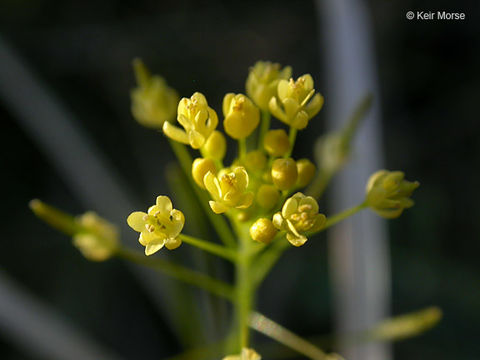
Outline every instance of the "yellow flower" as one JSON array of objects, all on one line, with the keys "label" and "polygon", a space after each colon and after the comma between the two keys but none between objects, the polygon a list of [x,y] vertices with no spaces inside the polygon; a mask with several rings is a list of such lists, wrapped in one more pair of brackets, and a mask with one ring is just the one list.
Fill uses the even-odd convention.
[{"label": "yellow flower", "polygon": [[247,348],[243,348],[241,354],[239,355],[232,355],[224,357],[223,360],[261,360],[261,357],[255,350]]},{"label": "yellow flower", "polygon": [[235,139],[243,139],[249,136],[255,129],[258,125],[260,120],[260,113],[258,109],[249,98],[242,94],[237,94],[229,93],[225,95],[223,102],[224,124],[225,132],[231,137]]},{"label": "yellow flower", "polygon": [[380,170],[373,174],[369,179],[366,188],[366,199],[367,205],[379,215],[389,219],[396,218],[400,216],[404,209],[412,207],[415,203],[409,198],[415,189],[419,186],[419,181],[411,182],[404,180],[404,173],[399,171],[394,171]]},{"label": "yellow flower", "polygon": [[249,231],[251,236],[253,240],[267,244],[271,242],[277,233],[277,231],[271,220],[264,218],[259,218],[256,222],[252,224]]},{"label": "yellow flower", "polygon": [[223,171],[217,177],[210,171],[204,176],[204,185],[213,198],[209,203],[211,208],[217,215],[225,212],[231,208],[240,208],[238,209],[248,208],[251,204],[253,200],[253,193],[246,191],[249,181],[249,177],[247,172],[244,167],[235,167],[232,172]]},{"label": "yellow flower", "polygon": [[177,120],[184,129],[183,130],[166,121],[163,125],[163,131],[165,135],[176,141],[180,142],[184,144],[189,144],[192,148],[197,149],[201,148],[205,143],[215,129],[218,124],[218,118],[216,112],[208,106],[207,100],[203,94],[195,92],[190,99],[186,98],[182,98],[178,104],[177,115]]},{"label": "yellow flower", "polygon": [[73,245],[78,248],[87,259],[93,261],[104,261],[111,257],[114,253],[118,245],[118,240],[119,236],[117,228],[113,225],[93,212],[90,211],[76,218],[76,221],[80,230],[80,231],[73,235]]},{"label": "yellow flower", "polygon": [[133,64],[138,86],[131,91],[131,95],[132,103],[131,108],[134,118],[141,124],[148,127],[157,128],[162,128],[163,124],[174,119],[177,104],[179,97],[176,91],[168,86],[165,80],[159,76],[151,76],[145,66],[140,59],[135,59]]},{"label": "yellow flower", "polygon": [[272,165],[271,174],[272,180],[275,186],[276,186],[281,190],[288,190],[292,188],[296,184],[298,173],[297,166],[295,162],[292,158],[281,158],[275,160]]},{"label": "yellow flower", "polygon": [[299,192],[287,199],[282,208],[282,211],[275,214],[273,218],[273,223],[277,229],[286,231],[287,240],[294,246],[302,246],[307,240],[305,234],[308,232],[312,232],[320,230],[325,226],[326,220],[325,215],[318,213],[319,209],[317,201],[313,197],[307,196]]},{"label": "yellow flower", "polygon": [[287,153],[290,148],[290,143],[289,138],[286,132],[282,128],[277,130],[269,130],[265,135],[263,144],[264,148],[271,156],[275,157],[279,157],[283,156]]},{"label": "yellow flower", "polygon": [[307,125],[309,120],[317,114],[323,105],[324,98],[319,93],[315,94],[313,79],[309,74],[299,77],[296,82],[291,77],[289,81],[285,80],[280,80],[277,87],[278,97],[273,97],[269,103],[269,109],[273,115],[283,122],[297,129],[304,129]]},{"label": "yellow flower", "polygon": [[181,239],[178,237],[186,221],[182,212],[173,208],[171,200],[166,196],[158,196],[156,200],[156,205],[151,206],[146,213],[138,211],[131,213],[127,219],[128,225],[137,232],[140,232],[139,241],[145,248],[145,254],[148,256],[153,254],[165,246],[171,251],[181,245]]},{"label": "yellow flower", "polygon": [[258,107],[264,111],[268,111],[269,109],[268,105],[271,98],[276,95],[278,82],[282,79],[288,79],[291,75],[291,67],[286,67],[281,69],[281,64],[261,61],[258,61],[250,70],[249,74],[246,81],[246,90],[247,94],[255,103]]}]

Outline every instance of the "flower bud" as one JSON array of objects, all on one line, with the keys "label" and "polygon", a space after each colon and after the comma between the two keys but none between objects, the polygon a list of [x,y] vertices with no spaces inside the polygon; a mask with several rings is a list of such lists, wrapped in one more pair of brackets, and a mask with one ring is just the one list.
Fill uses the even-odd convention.
[{"label": "flower bud", "polygon": [[247,94],[255,103],[258,107],[264,111],[268,111],[268,106],[270,99],[276,95],[278,82],[282,79],[288,79],[291,75],[291,67],[286,67],[281,69],[281,64],[261,61],[258,61],[250,70],[246,83],[246,90]]},{"label": "flower bud", "polygon": [[215,160],[223,160],[226,153],[226,140],[224,135],[220,131],[215,130],[206,141],[202,149],[205,155]]},{"label": "flower bud", "polygon": [[177,92],[168,86],[165,80],[159,76],[152,76],[140,59],[135,59],[133,64],[138,86],[132,90],[131,95],[132,104],[131,108],[134,118],[141,124],[148,127],[157,128],[162,128],[164,122],[173,120],[175,116],[177,103],[179,98]]},{"label": "flower bud", "polygon": [[316,169],[315,165],[309,160],[307,159],[301,159],[296,162],[298,175],[297,182],[296,186],[300,188],[307,186],[312,180],[315,175]]},{"label": "flower bud", "polygon": [[404,210],[413,206],[414,202],[409,198],[415,189],[419,186],[419,182],[411,182],[404,180],[404,173],[399,171],[394,171],[380,170],[375,173],[369,178],[366,189],[366,204],[380,216],[390,219],[399,217]]},{"label": "flower bud", "polygon": [[317,163],[322,171],[328,174],[333,174],[340,170],[348,160],[350,153],[350,145],[346,140],[342,133],[331,133],[323,136],[318,139],[315,145],[315,151]]},{"label": "flower bud", "polygon": [[209,171],[214,174],[216,174],[216,168],[213,160],[209,158],[198,158],[193,161],[192,166],[192,176],[197,185],[203,189],[205,189],[203,180],[205,176]]},{"label": "flower bud", "polygon": [[248,97],[242,94],[236,94],[230,93],[225,95],[223,102],[223,112],[225,117],[224,122],[224,128],[226,133],[231,137],[235,139],[243,139],[249,136],[255,129],[258,125],[260,120],[260,114],[259,110]]},{"label": "flower bud", "polygon": [[298,175],[297,168],[295,161],[291,158],[280,158],[282,159],[277,159],[273,162],[272,167],[271,174],[274,185],[281,190],[288,190],[292,188],[296,183]]},{"label": "flower bud", "polygon": [[282,157],[287,153],[290,148],[290,143],[289,138],[287,134],[282,128],[278,130],[269,130],[265,135],[263,144],[264,148],[271,156],[276,157]]},{"label": "flower bud", "polygon": [[272,185],[264,184],[259,187],[256,196],[256,200],[259,205],[264,209],[268,211],[274,208],[280,198],[280,194],[276,187]]},{"label": "flower bud", "polygon": [[90,211],[76,218],[79,226],[82,230],[73,236],[73,244],[82,254],[86,259],[93,261],[104,261],[112,257],[118,245],[118,240],[119,236],[117,228],[104,219],[98,216],[96,213]]},{"label": "flower bud", "polygon": [[259,218],[250,228],[250,234],[253,240],[263,243],[267,244],[271,242],[277,233],[277,231],[272,222],[268,219],[264,218]]},{"label": "flower bud", "polygon": [[267,159],[263,151],[256,150],[248,153],[246,155],[243,161],[245,166],[246,167],[248,171],[254,172],[258,172],[262,171],[265,167],[267,162]]}]

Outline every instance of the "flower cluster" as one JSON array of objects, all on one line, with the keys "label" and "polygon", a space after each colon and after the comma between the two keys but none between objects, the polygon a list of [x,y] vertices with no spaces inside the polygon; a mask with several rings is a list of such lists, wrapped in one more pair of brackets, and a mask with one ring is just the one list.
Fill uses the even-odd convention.
[{"label": "flower cluster", "polygon": [[[155,203],[146,212],[134,211],[127,218],[128,225],[139,234],[138,242],[144,247],[145,255],[150,256],[164,247],[172,251],[184,242],[232,262],[237,272],[235,287],[220,280],[175,264],[165,263],[160,259],[147,259],[119,245],[117,228],[91,211],[74,218],[36,200],[31,201],[31,209],[47,222],[73,238],[73,243],[88,260],[103,261],[115,255],[146,265],[156,264],[155,268],[190,284],[196,285],[234,302],[236,313],[238,341],[231,353],[241,354],[228,356],[222,360],[261,360],[261,356],[249,347],[249,317],[252,313],[255,291],[288,244],[297,247],[303,246],[310,236],[329,227],[362,209],[368,207],[384,218],[395,218],[414,204],[410,197],[420,183],[406,181],[403,172],[381,170],[372,175],[368,181],[364,202],[328,218],[320,211],[317,199],[330,179],[345,163],[350,153],[351,139],[358,122],[358,113],[344,131],[326,136],[319,140],[317,148],[318,167],[307,158],[294,159],[293,151],[298,131],[304,129],[323,106],[323,96],[315,91],[313,77],[307,73],[294,80],[291,68],[260,60],[251,68],[246,81],[246,94],[227,93],[222,102],[223,126],[225,134],[238,143],[237,155],[230,164],[224,164],[228,148],[226,136],[218,130],[219,118],[202,93],[196,92],[189,98],[179,98],[175,90],[169,87],[163,78],[151,75],[140,60],[134,60],[134,67],[138,86],[131,92],[133,116],[140,124],[162,130],[168,138],[192,189],[201,203],[203,211],[224,244],[218,244],[181,233],[185,224],[185,215],[174,207],[168,196],[158,196]],[[338,354],[326,354],[325,359],[342,359]],[[200,152],[194,160],[191,155],[191,149]],[[273,115],[279,122],[270,122]]]},{"label": "flower cluster", "polygon": [[[269,244],[280,232],[294,247],[305,244],[308,235],[320,231],[327,223],[325,215],[321,214],[316,199],[297,191],[308,186],[317,174],[316,167],[309,159],[296,160],[291,156],[297,131],[306,128],[309,122],[323,107],[323,96],[315,91],[313,77],[309,74],[302,75],[295,80],[291,77],[291,68],[268,62],[258,62],[250,70],[246,83],[246,94],[227,93],[223,100],[223,127],[227,135],[240,142],[238,156],[229,167],[222,164],[227,149],[225,136],[216,129],[219,122],[217,114],[208,104],[205,96],[197,91],[191,98],[182,98],[178,104],[177,119],[182,128],[168,122],[163,122],[163,132],[167,137],[200,151],[201,157],[196,158],[191,165],[191,176],[196,185],[207,192],[211,199],[208,204],[215,214],[225,214],[232,220],[247,224],[251,238],[258,242]],[[389,218],[398,217],[403,210],[414,204],[408,197],[418,184],[403,181],[403,174],[397,172],[390,174],[382,171],[372,176],[367,189],[367,204],[381,216]],[[178,233],[183,225],[183,216],[174,221],[178,226],[165,225],[165,229],[154,224],[158,217],[149,211],[148,215],[133,213],[129,218],[129,225],[141,233],[140,242],[147,247],[147,253],[153,253],[165,245],[171,249],[179,246]],[[272,115],[289,127],[289,134],[284,128],[269,128]],[[246,147],[246,138],[253,135],[258,136],[257,147]],[[176,230],[168,234],[167,228]],[[322,170],[329,164],[322,164]],[[261,117],[263,124],[259,127]]]}]

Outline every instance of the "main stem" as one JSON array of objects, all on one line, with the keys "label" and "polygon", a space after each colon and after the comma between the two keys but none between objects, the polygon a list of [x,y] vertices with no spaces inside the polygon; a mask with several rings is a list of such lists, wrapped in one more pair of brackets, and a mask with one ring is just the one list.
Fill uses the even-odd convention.
[{"label": "main stem", "polygon": [[236,268],[236,287],[238,327],[239,335],[240,348],[248,347],[249,343],[249,328],[248,321],[252,306],[253,298],[253,285],[251,281],[250,267],[251,259],[251,253],[250,248],[251,240],[248,234],[248,228],[247,231],[243,231],[240,233],[238,257]]}]

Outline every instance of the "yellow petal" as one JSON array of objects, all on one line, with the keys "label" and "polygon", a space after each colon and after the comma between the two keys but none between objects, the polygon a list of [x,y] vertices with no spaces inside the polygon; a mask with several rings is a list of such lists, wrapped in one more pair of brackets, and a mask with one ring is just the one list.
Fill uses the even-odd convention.
[{"label": "yellow petal", "polygon": [[145,250],[145,255],[148,256],[149,256],[160,250],[164,245],[165,243],[165,241],[160,241],[162,242],[152,243],[146,245]]},{"label": "yellow petal", "polygon": [[308,239],[303,235],[299,235],[298,237],[288,232],[286,236],[288,241],[294,246],[298,247],[304,245],[305,243]]},{"label": "yellow petal", "polygon": [[209,203],[209,204],[211,208],[214,213],[219,214],[226,212],[229,208],[221,203],[219,202],[210,200]]},{"label": "yellow petal", "polygon": [[172,218],[171,227],[171,232],[170,236],[174,237],[178,236],[183,228],[185,223],[185,219],[184,215],[181,211],[174,209],[171,213]]},{"label": "yellow petal", "polygon": [[182,243],[181,239],[178,237],[174,238],[171,238],[167,239],[165,243],[165,247],[170,250],[173,250],[179,247]]},{"label": "yellow petal", "polygon": [[272,221],[275,227],[280,230],[284,230],[285,225],[285,221],[281,214],[281,213],[277,212],[279,213],[274,214]]},{"label": "yellow petal", "polygon": [[304,81],[304,86],[303,86],[306,91],[309,91],[313,89],[314,83],[312,76],[310,74],[306,74],[300,77],[299,77],[297,81],[301,79]]},{"label": "yellow petal", "polygon": [[187,135],[186,132],[168,122],[164,122],[163,127],[163,131],[166,136],[178,142],[185,144],[189,144],[189,140]]},{"label": "yellow petal", "polygon": [[324,99],[322,95],[318,93],[312,98],[312,100],[305,106],[305,110],[308,114],[310,118],[314,117],[321,109],[322,108],[324,103]]},{"label": "yellow petal", "polygon": [[289,87],[289,81],[283,79],[279,81],[277,87],[278,95],[279,99],[283,102],[287,97],[289,92],[290,85]]},{"label": "yellow petal", "polygon": [[317,214],[315,218],[315,222],[310,231],[315,232],[321,230],[325,226],[326,222],[326,216],[323,214]]},{"label": "yellow petal", "polygon": [[205,137],[199,132],[195,130],[190,130],[188,133],[188,141],[190,145],[191,145],[193,149],[198,149],[202,147],[204,145],[205,141]]},{"label": "yellow petal", "polygon": [[286,117],[290,122],[294,118],[299,109],[299,105],[297,101],[294,99],[290,98],[286,98],[283,102],[282,101],[285,112]]},{"label": "yellow petal", "polygon": [[234,93],[227,93],[224,98],[223,101],[222,108],[224,117],[228,117],[227,116],[230,112],[232,100],[234,99],[235,95]]},{"label": "yellow petal", "polygon": [[284,111],[281,109],[279,105],[276,97],[272,97],[270,100],[269,105],[270,112],[278,119],[283,122],[285,123],[289,123],[287,121],[287,118]]},{"label": "yellow petal", "polygon": [[294,213],[295,213],[298,207],[298,203],[296,199],[292,197],[288,199],[287,199],[282,208],[282,215],[285,219],[287,218]]},{"label": "yellow petal", "polygon": [[252,204],[254,196],[252,192],[248,192],[248,193],[243,194],[239,201],[239,202],[236,207],[237,208],[247,208]]},{"label": "yellow petal", "polygon": [[248,187],[249,181],[249,177],[247,172],[245,168],[243,167],[236,167],[233,171],[235,175],[236,181],[236,187],[239,191],[243,191]]},{"label": "yellow petal", "polygon": [[210,171],[208,171],[203,180],[204,182],[205,187],[210,194],[211,194],[214,199],[218,199],[222,197],[221,194],[221,189],[218,180],[214,174]]},{"label": "yellow petal", "polygon": [[169,213],[171,212],[173,208],[172,203],[169,197],[165,196],[158,196],[156,200],[156,205],[158,206],[161,213]]},{"label": "yellow petal", "polygon": [[148,216],[145,212],[143,212],[138,211],[132,213],[128,216],[127,221],[128,225],[134,230],[138,232],[142,232],[145,228],[145,223],[147,222],[143,219]]},{"label": "yellow petal", "polygon": [[300,110],[293,119],[291,123],[291,126],[299,130],[301,130],[305,128],[308,124],[309,116],[307,112],[303,110]]}]

